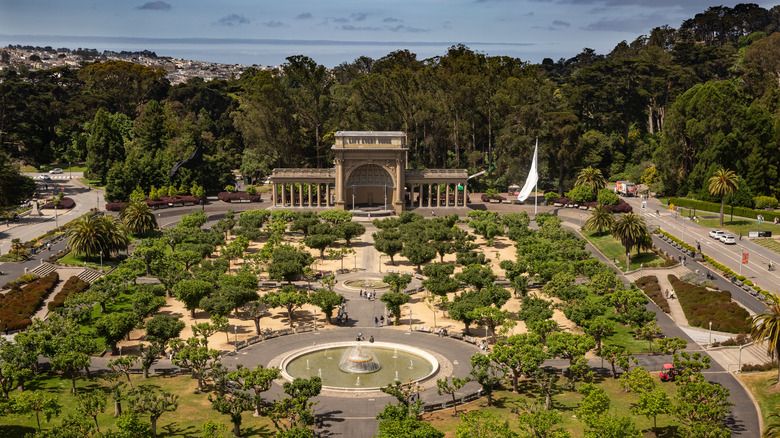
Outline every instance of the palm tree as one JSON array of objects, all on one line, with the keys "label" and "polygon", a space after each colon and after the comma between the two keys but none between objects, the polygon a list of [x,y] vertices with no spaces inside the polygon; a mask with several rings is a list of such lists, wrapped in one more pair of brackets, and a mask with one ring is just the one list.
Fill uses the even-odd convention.
[{"label": "palm tree", "polygon": [[[776,294],[768,293],[762,301],[767,305],[767,310],[763,313],[754,316],[752,320],[751,336],[760,344],[767,343],[767,351],[770,357],[780,357],[780,295]],[[780,369],[779,367],[777,386],[780,386]]]},{"label": "palm tree", "polygon": [[599,235],[602,235],[602,230],[606,229],[609,230],[616,223],[612,212],[604,206],[598,204],[593,211],[590,217],[586,222],[584,229],[592,231],[597,230]]},{"label": "palm tree", "polygon": [[738,189],[738,177],[733,171],[722,168],[715,172],[713,176],[709,180],[709,191],[712,195],[721,197],[720,218],[720,225],[722,228],[724,221],[724,205],[725,197]]},{"label": "palm tree", "polygon": [[144,200],[132,200],[124,206],[120,212],[120,217],[127,228],[133,233],[137,235],[142,235],[157,228],[157,222],[154,214],[152,210]]},{"label": "palm tree", "polygon": [[630,262],[630,251],[635,246],[645,243],[647,240],[648,233],[644,219],[633,213],[626,213],[622,219],[616,222],[612,228],[612,235],[620,241],[626,250],[626,268],[628,269]]},{"label": "palm tree", "polygon": [[579,173],[574,187],[585,185],[590,187],[594,196],[597,196],[599,190],[603,189],[606,185],[606,181],[600,169],[590,166],[582,169]]},{"label": "palm tree", "polygon": [[771,438],[780,436],[780,407],[776,406],[773,413],[769,415],[769,417],[778,420],[765,426],[762,436],[762,438]]},{"label": "palm tree", "polygon": [[129,243],[124,227],[118,220],[110,216],[90,216],[85,218],[79,219],[70,227],[67,233],[69,237],[68,244],[69,249],[77,253],[83,253],[88,260],[94,255],[126,249]]}]

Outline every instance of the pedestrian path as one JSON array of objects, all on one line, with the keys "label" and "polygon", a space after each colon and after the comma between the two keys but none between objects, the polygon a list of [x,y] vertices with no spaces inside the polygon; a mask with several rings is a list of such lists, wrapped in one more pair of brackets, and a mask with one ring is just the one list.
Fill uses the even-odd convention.
[{"label": "pedestrian path", "polygon": [[[658,280],[662,291],[664,291],[665,296],[668,296],[668,292],[674,291],[668,279],[668,275],[674,275],[679,278],[692,272],[688,267],[678,265],[668,269],[642,269],[626,274],[626,278],[633,282],[642,277],[647,276],[655,276]],[[670,309],[669,315],[676,324],[681,327],[688,326],[688,321],[677,299],[667,299]]]}]

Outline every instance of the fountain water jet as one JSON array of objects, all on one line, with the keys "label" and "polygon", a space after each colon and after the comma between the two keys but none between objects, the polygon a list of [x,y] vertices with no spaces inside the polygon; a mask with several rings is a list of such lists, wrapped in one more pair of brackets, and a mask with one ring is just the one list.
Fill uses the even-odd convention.
[{"label": "fountain water jet", "polygon": [[358,374],[372,373],[377,371],[382,367],[375,358],[372,351],[366,347],[362,347],[358,342],[354,347],[347,349],[343,355],[339,365],[339,369],[344,372]]}]

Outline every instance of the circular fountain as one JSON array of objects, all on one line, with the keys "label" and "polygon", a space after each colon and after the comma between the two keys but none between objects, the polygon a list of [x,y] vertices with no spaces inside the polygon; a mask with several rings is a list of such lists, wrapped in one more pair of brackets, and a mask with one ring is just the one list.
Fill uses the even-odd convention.
[{"label": "circular fountain", "polygon": [[335,391],[349,391],[353,392],[374,391],[397,382],[419,382],[427,380],[439,372],[439,361],[431,354],[418,348],[400,344],[377,342],[371,344],[353,341],[332,343],[302,348],[289,354],[281,360],[280,367],[284,379],[291,380],[297,377],[306,378],[321,376],[323,389]]},{"label": "circular fountain", "polygon": [[389,287],[388,283],[384,283],[381,279],[360,278],[356,279],[345,280],[342,284],[346,287],[354,289],[384,289]]},{"label": "circular fountain", "polygon": [[344,372],[356,374],[374,373],[380,370],[381,366],[374,356],[372,351],[367,347],[362,347],[359,341],[355,346],[345,351],[339,364],[339,369]]}]

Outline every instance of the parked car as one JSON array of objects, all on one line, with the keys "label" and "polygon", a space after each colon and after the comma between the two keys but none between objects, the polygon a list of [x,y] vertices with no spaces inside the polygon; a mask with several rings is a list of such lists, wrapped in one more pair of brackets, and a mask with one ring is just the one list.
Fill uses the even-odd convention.
[{"label": "parked car", "polygon": [[51,179],[49,175],[47,174],[41,174],[40,176],[39,174],[39,179],[44,180],[49,180]]},{"label": "parked car", "polygon": [[49,171],[50,174],[61,174],[63,173],[63,169],[59,168],[56,168]]},{"label": "parked car", "polygon": [[736,240],[734,235],[727,234],[727,235],[722,236],[720,239],[722,243],[727,244],[736,244]]},{"label": "parked car", "polygon": [[710,237],[714,238],[715,239],[720,239],[721,236],[726,234],[726,232],[722,230],[713,230],[709,232]]}]

